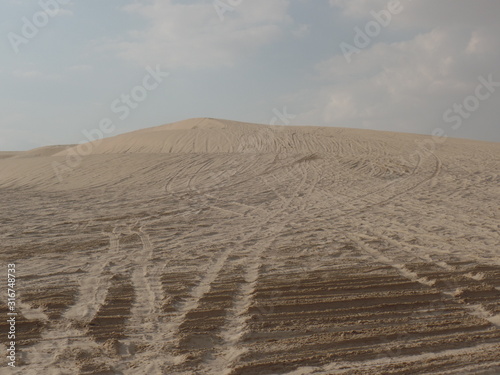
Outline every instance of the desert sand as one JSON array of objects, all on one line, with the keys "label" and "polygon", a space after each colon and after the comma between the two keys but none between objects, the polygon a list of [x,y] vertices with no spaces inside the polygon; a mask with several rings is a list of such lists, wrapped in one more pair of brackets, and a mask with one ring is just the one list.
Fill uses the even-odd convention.
[{"label": "desert sand", "polygon": [[[78,146],[51,146],[30,151],[0,153],[1,225],[1,265],[17,264],[17,368],[7,368],[4,355],[0,374],[45,375],[67,374],[132,375],[178,374],[225,375],[283,374],[294,375],[369,374],[500,374],[500,144],[450,138],[436,144],[430,136],[341,128],[267,126],[204,118],[193,119],[115,136],[87,145],[85,156],[78,158]],[[2,292],[0,329],[6,333],[6,295]],[[6,353],[6,339],[2,337],[0,349]],[[61,165],[69,166],[56,175]]]}]

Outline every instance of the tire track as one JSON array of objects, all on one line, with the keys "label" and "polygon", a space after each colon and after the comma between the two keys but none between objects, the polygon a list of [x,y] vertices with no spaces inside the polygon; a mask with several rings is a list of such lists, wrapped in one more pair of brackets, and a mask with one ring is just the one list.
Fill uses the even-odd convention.
[{"label": "tire track", "polygon": [[[110,241],[109,250],[96,261],[89,271],[89,276],[82,281],[76,303],[63,313],[63,319],[51,327],[42,337],[45,349],[34,348],[27,356],[31,364],[47,369],[56,367],[56,362],[46,361],[51,356],[60,361],[59,368],[79,368],[83,365],[71,353],[76,351],[82,355],[95,351],[103,343],[110,338],[118,340],[116,349],[121,355],[115,360],[105,359],[94,355],[92,364],[85,360],[86,368],[105,366],[114,369],[122,368],[128,361],[123,359],[135,354],[135,344],[151,339],[151,334],[157,331],[158,322],[146,320],[156,315],[149,315],[151,311],[156,312],[162,303],[163,293],[159,277],[163,267],[161,263],[151,272],[147,269],[154,253],[151,241],[141,225],[138,231],[133,229],[139,222],[120,229],[120,225],[115,226],[109,235]],[[120,248],[120,239],[122,235],[137,235],[142,242],[141,250],[128,252]],[[129,332],[136,332],[127,322],[128,320],[141,327],[142,335],[134,341],[128,338]]]},{"label": "tire track", "polygon": [[[212,360],[202,365],[204,373],[213,375],[228,374],[233,366],[241,355],[245,353],[246,349],[238,345],[245,334],[247,330],[247,322],[249,318],[248,311],[251,305],[256,288],[263,262],[262,256],[270,247],[278,235],[284,228],[286,224],[290,221],[290,216],[287,219],[281,220],[268,237],[256,243],[250,250],[250,256],[246,262],[247,268],[244,277],[245,281],[234,301],[232,310],[228,313],[227,322],[220,335],[223,340],[223,344],[213,350],[219,354]],[[308,175],[306,168],[298,167],[303,176],[292,195],[281,208],[279,213],[274,216],[275,219],[285,212],[298,197],[300,192],[305,184]],[[311,186],[308,192],[310,194],[319,180],[319,177]],[[304,207],[305,197],[300,204],[299,212]],[[268,221],[263,225],[267,225]]]},{"label": "tire track", "polygon": [[[397,194],[393,194],[390,198],[384,199],[375,203],[372,203],[358,207],[354,206],[350,203],[357,201],[357,198],[350,200],[338,202],[343,206],[349,205],[353,208],[348,209],[336,208],[339,213],[330,218],[321,220],[322,222],[326,221],[329,223],[334,220],[339,220],[337,219],[356,216],[360,214],[366,213],[367,210],[378,206],[382,206],[393,201],[399,197],[404,195],[416,189],[426,183],[436,179],[439,175],[442,167],[442,163],[440,159],[436,155],[432,154],[434,156],[435,162],[434,170],[431,176],[428,177],[413,185],[405,190]],[[374,195],[377,192],[373,192]]]},{"label": "tire track", "polygon": [[[438,364],[445,370],[438,373],[443,374],[480,374],[497,374],[496,370],[500,369],[500,361],[490,362],[486,364],[481,364],[481,358],[484,354],[491,355],[500,349],[500,345],[496,343],[479,345],[466,348],[444,350],[436,353],[410,355],[391,357],[389,361],[385,358],[371,360],[360,362],[354,362],[338,361],[319,367],[312,367],[300,368],[285,375],[306,375],[359,374],[368,372],[377,374],[388,373],[398,365],[411,365],[424,368],[429,361],[437,362],[434,366]],[[466,366],[463,365],[464,358],[476,358],[475,364]],[[452,365],[455,369],[447,371]],[[418,371],[415,367],[412,371]]]},{"label": "tire track", "polygon": [[[441,292],[455,299],[467,310],[473,315],[487,320],[495,326],[500,327],[500,314],[490,313],[480,301],[483,295],[487,295],[498,303],[500,299],[500,294],[494,291],[495,287],[481,281],[484,275],[478,274],[459,272],[458,268],[449,264],[444,261],[434,261],[431,254],[422,249],[419,253],[423,253],[424,257],[401,249],[401,243],[394,240],[382,234],[378,233],[373,229],[369,229],[370,232],[380,239],[393,246],[399,249],[406,256],[418,256],[419,259],[426,264],[422,271],[418,270],[412,270],[418,274],[423,273],[424,275],[428,273],[435,274],[435,282],[433,286],[441,290]],[[432,269],[432,266],[445,270],[438,273]],[[478,303],[477,304],[473,295],[479,295]],[[471,257],[468,259],[475,263],[477,260]],[[467,296],[465,301],[462,297]]]},{"label": "tire track", "polygon": [[[267,217],[256,216],[252,219],[264,219],[262,223],[254,230],[245,234],[239,242],[239,245],[233,246],[225,250],[214,262],[198,285],[192,290],[189,297],[184,300],[177,310],[175,315],[168,324],[166,341],[169,341],[170,353],[177,345],[179,329],[186,321],[187,316],[197,309],[201,301],[210,290],[213,283],[220,275],[221,271],[231,256],[239,253],[245,256],[243,251],[245,242],[259,235],[270,222],[287,208],[295,197],[295,192],[292,197],[276,211],[272,212],[268,212]],[[172,356],[166,364],[171,367],[182,364],[185,359],[181,356]],[[246,279],[251,281],[255,276],[254,272],[260,267],[254,265],[253,267],[247,270]],[[248,295],[253,284],[246,283],[244,287],[243,295]],[[254,255],[255,264],[258,264],[257,256]],[[303,176],[302,184],[307,176]],[[245,302],[240,303],[245,305]]]},{"label": "tire track", "polygon": [[[42,333],[41,340],[41,345],[35,345],[26,352],[24,356],[27,363],[26,371],[34,369],[47,371],[56,368],[78,368],[79,364],[75,360],[65,355],[69,348],[92,348],[96,346],[87,335],[84,328],[86,324],[92,321],[100,308],[104,304],[111,282],[112,275],[103,276],[110,267],[111,262],[121,260],[119,241],[119,236],[116,232],[117,226],[109,234],[110,241],[109,250],[96,261],[89,271],[89,276],[82,281],[79,294],[75,304],[66,310],[62,315],[62,319],[56,322],[50,322]],[[62,364],[57,362],[61,360],[62,356]]]},{"label": "tire track", "polygon": [[[398,263],[386,255],[363,242],[361,238],[346,234],[347,237],[365,251],[374,257],[376,261],[390,266],[394,268],[403,276],[410,280],[429,287],[433,287],[437,284],[437,279],[430,279],[425,276],[421,276],[416,272],[412,270],[404,263]],[[463,307],[464,311],[473,316],[486,320],[496,327],[500,327],[500,315],[494,315],[485,310],[482,306],[478,304],[472,305],[464,303],[461,299],[454,298],[456,297],[455,291],[446,291],[440,290],[440,293],[448,298],[452,298]]]},{"label": "tire track", "polygon": [[84,279],[81,284],[79,296],[76,304],[64,313],[64,318],[68,320],[73,320],[87,322],[91,321],[104,301],[109,287],[109,281],[112,276],[103,277],[106,270],[110,268],[110,263],[118,260],[122,258],[120,255],[119,234],[116,233],[117,227],[115,227],[109,235],[110,243],[108,254],[101,256],[99,261],[96,261],[89,271],[89,276]]},{"label": "tire track", "polygon": [[[411,181],[411,179],[418,176],[418,172],[422,167],[423,162],[420,156],[414,169],[410,176],[392,182],[379,189],[353,198],[349,200],[339,202],[343,205],[351,205],[353,208],[343,211],[342,216],[350,215],[359,213],[371,208],[385,205],[410,192],[415,190],[426,183],[432,182],[436,180],[440,173],[442,168],[442,162],[440,158],[433,153],[430,153],[433,157],[435,161],[434,169],[432,174],[418,182],[412,184],[407,188],[402,191],[395,193],[396,189],[402,185]],[[387,198],[366,204],[360,208],[352,205],[353,202],[357,202],[361,199],[366,201],[369,196],[370,198],[380,192],[388,192],[392,194]]]},{"label": "tire track", "polygon": [[364,251],[369,254],[378,262],[389,266],[397,270],[399,274],[413,282],[417,282],[428,287],[435,285],[435,280],[430,280],[424,277],[424,278],[419,277],[416,273],[407,268],[405,264],[396,262],[379,251],[367,245],[358,237],[351,234],[345,234],[346,237],[358,246]]},{"label": "tire track", "polygon": [[[406,177],[402,179],[398,179],[391,182],[380,188],[368,193],[360,195],[355,198],[355,200],[362,199],[366,198],[378,193],[385,191],[390,188],[393,192],[397,189],[392,185],[403,184],[411,178],[416,176],[418,171],[421,167],[422,163],[422,158],[419,153],[418,155],[418,159],[416,164],[409,176],[406,176]],[[375,202],[369,202],[373,204]]]},{"label": "tire track", "polygon": [[[135,367],[134,363],[143,363],[149,360],[153,366],[147,367],[149,371],[160,371],[160,364],[154,363],[153,358],[157,356],[142,352],[138,353],[136,348],[154,348],[161,347],[164,334],[165,315],[162,309],[165,299],[161,281],[161,277],[167,266],[167,262],[153,263],[155,254],[153,245],[148,234],[144,230],[144,224],[136,231],[131,231],[140,237],[142,245],[142,251],[137,255],[131,279],[136,297],[132,305],[130,318],[127,322],[127,337],[121,341],[121,356],[120,365],[116,368],[122,368],[124,372],[130,367]],[[139,375],[142,370],[136,370]]]}]

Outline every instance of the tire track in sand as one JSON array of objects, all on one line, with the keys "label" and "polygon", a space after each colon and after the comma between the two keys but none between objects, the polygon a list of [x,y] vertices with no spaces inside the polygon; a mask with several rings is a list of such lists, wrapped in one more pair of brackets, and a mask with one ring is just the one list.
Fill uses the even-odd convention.
[{"label": "tire track in sand", "polygon": [[155,349],[163,345],[165,317],[162,311],[162,305],[165,299],[161,281],[161,276],[167,266],[167,262],[154,263],[154,247],[149,236],[142,225],[137,231],[129,231],[139,236],[142,244],[142,249],[135,259],[134,267],[131,278],[135,294],[135,298],[130,311],[131,315],[126,324],[127,337],[120,341],[120,363],[115,367],[121,370],[126,374],[133,367],[133,374],[143,374],[161,373],[160,366],[154,359],[157,354],[148,354],[148,350],[155,353]]},{"label": "tire track in sand", "polygon": [[[358,245],[360,248],[374,257],[376,261],[390,266],[394,268],[404,277],[412,281],[417,282],[428,287],[434,287],[438,281],[424,276],[420,276],[417,272],[411,270],[406,264],[397,262],[381,252],[368,245],[358,236],[347,234],[345,236]],[[500,327],[500,315],[494,315],[485,310],[484,307],[479,304],[475,304],[473,305],[464,303],[461,299],[456,298],[455,291],[443,290],[438,289],[441,294],[447,298],[453,298],[458,304],[462,306],[464,311],[473,316],[481,318],[490,322],[493,326]]]},{"label": "tire track in sand", "polygon": [[[247,269],[244,277],[245,283],[241,288],[234,301],[233,306],[227,317],[227,322],[220,335],[223,340],[222,344],[214,350],[215,358],[201,365],[205,374],[222,375],[228,374],[241,355],[242,355],[248,350],[238,345],[247,331],[247,322],[250,317],[248,311],[252,303],[260,274],[260,270],[263,264],[263,255],[271,246],[279,234],[293,217],[304,209],[307,197],[311,194],[320,179],[318,174],[308,189],[304,197],[300,198],[298,211],[293,215],[289,215],[281,220],[269,236],[257,242],[250,250],[250,255],[247,263]],[[299,164],[299,169],[302,174],[302,179],[298,184],[292,195],[280,209],[280,211],[275,217],[282,214],[297,200],[301,191],[307,180],[308,174],[308,169]],[[269,220],[262,227],[263,230],[269,221]]]},{"label": "tire track in sand", "polygon": [[55,374],[72,374],[79,366],[75,358],[67,357],[63,354],[72,348],[79,348],[83,350],[92,350],[97,348],[97,344],[88,336],[83,327],[95,317],[100,307],[104,304],[111,282],[112,275],[105,272],[110,269],[112,262],[118,262],[124,257],[119,254],[120,248],[118,231],[116,225],[109,234],[110,243],[108,251],[97,259],[89,271],[88,275],[81,283],[79,295],[74,305],[68,308],[60,321],[50,323],[42,334],[40,342],[29,349],[23,356],[26,363],[19,372],[12,372],[16,374],[27,374],[31,372],[38,374],[42,371],[51,371]]},{"label": "tire track in sand", "polygon": [[[211,290],[211,286],[220,275],[221,271],[228,260],[233,254],[242,252],[245,248],[245,242],[260,235],[264,229],[272,219],[284,212],[296,195],[295,190],[292,198],[291,198],[277,210],[271,212],[265,217],[257,216],[252,218],[264,221],[256,229],[244,234],[237,244],[223,251],[212,263],[205,275],[195,288],[191,291],[190,296],[183,301],[172,319],[165,327],[166,334],[164,337],[165,347],[173,352],[178,345],[180,328],[186,321],[188,314],[195,310],[199,305],[203,297]],[[165,366],[170,367],[181,364],[185,361],[185,356],[170,356],[163,361]],[[247,273],[247,279],[251,280],[256,270],[258,276],[258,266],[253,266]],[[246,289],[250,290],[253,284],[245,284],[246,288],[242,293],[244,296],[252,294]],[[301,185],[304,183],[306,176],[302,176]],[[252,248],[254,250],[255,244]]]}]

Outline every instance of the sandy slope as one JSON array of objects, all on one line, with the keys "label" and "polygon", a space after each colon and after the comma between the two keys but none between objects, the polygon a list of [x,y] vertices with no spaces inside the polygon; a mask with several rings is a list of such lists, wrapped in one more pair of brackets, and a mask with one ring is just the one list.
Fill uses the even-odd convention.
[{"label": "sandy slope", "polygon": [[[66,164],[79,151],[75,147],[56,146],[20,153],[0,153],[1,224],[2,264],[17,262],[21,319],[18,323],[19,368],[13,371],[0,366],[0,374],[248,374],[500,374],[500,144],[452,139],[436,146],[435,152],[414,152],[430,137],[363,130],[310,127],[273,127],[212,119],[194,119],[112,137],[92,145],[85,156],[57,178],[53,166]],[[2,299],[0,313],[5,315],[6,305]]]}]

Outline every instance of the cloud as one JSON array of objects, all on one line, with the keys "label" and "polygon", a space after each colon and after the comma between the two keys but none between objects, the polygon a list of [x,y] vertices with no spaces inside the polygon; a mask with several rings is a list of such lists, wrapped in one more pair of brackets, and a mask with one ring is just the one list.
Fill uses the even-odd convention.
[{"label": "cloud", "polygon": [[439,25],[441,28],[450,27],[463,29],[472,27],[475,28],[482,26],[496,26],[499,10],[500,12],[500,3],[489,0],[478,0],[474,1],[466,0],[439,0],[441,1],[428,0],[329,0],[331,6],[340,10],[345,17],[358,18],[370,19],[372,11],[378,12],[389,7],[390,4],[399,4],[403,11],[394,17],[390,27],[393,29],[425,30],[429,31]]},{"label": "cloud", "polygon": [[[461,0],[434,2],[421,0],[417,2],[406,2],[404,12],[393,16],[393,22],[385,29],[385,34],[375,38],[370,45],[354,56],[350,65],[340,53],[316,65],[317,79],[324,84],[318,86],[312,96],[310,89],[298,96],[298,100],[309,103],[309,108],[296,118],[296,122],[426,133],[439,126],[443,126],[443,113],[455,103],[459,103],[473,93],[478,84],[478,77],[492,74],[496,81],[500,81],[500,45],[497,37],[500,32],[500,26],[492,15],[500,12],[500,3],[478,1],[473,4]],[[352,24],[361,28],[364,24],[359,18],[370,19],[370,10],[381,10],[375,6],[385,7],[389,1],[330,0],[330,4],[341,9],[345,17],[352,18]],[[483,104],[480,111],[469,120],[477,128],[488,128],[490,133],[497,116],[490,106]],[[489,100],[500,100],[500,91]],[[472,125],[462,131],[473,134]],[[400,43],[386,41],[403,39]]]},{"label": "cloud", "polygon": [[289,4],[289,0],[277,0],[273,1],[261,0],[244,1],[223,13],[223,20],[219,16],[212,1],[181,3],[170,0],[153,0],[146,2],[135,2],[123,8],[125,12],[143,17],[147,22],[147,28],[130,32],[124,39],[110,42],[109,48],[115,49],[121,57],[143,65],[152,64],[161,64],[166,67],[189,67],[193,68],[235,65],[238,61],[256,52],[262,47],[277,41],[283,36],[285,28],[293,23],[287,13]]}]

